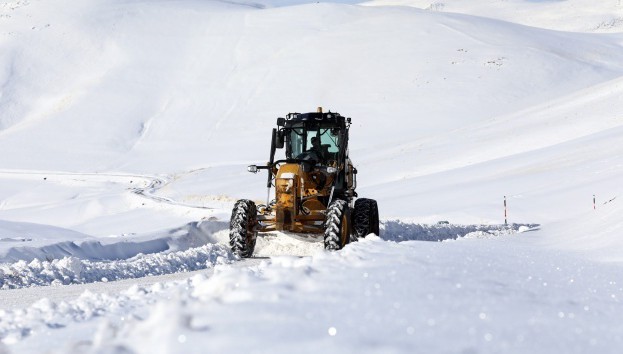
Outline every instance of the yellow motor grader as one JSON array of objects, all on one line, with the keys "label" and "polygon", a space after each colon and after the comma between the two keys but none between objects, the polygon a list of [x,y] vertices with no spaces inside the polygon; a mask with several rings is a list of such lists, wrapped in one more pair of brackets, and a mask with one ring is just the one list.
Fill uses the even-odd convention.
[{"label": "yellow motor grader", "polygon": [[[249,172],[257,173],[261,170],[267,170],[268,177],[267,181],[268,197],[265,205],[259,205],[248,199],[239,200],[235,203],[230,220],[230,245],[233,252],[241,257],[252,257],[258,232],[278,231],[307,234],[324,238],[324,246],[326,250],[339,250],[347,244],[371,233],[379,235],[379,219],[377,202],[373,199],[357,198],[356,187],[356,171],[348,155],[348,144],[351,119],[330,111],[325,113],[319,108],[317,112],[305,113],[290,113],[284,118],[277,118],[277,128],[273,128],[269,162],[265,165],[252,165],[248,167]],[[275,150],[285,148],[285,159],[275,160]],[[271,187],[275,188],[275,199],[270,201]]]}]

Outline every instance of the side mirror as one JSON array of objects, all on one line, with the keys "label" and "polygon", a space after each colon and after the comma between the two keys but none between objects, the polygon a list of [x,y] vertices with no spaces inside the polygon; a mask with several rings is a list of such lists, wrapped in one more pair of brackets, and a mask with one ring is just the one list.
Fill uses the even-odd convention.
[{"label": "side mirror", "polygon": [[281,126],[279,127],[285,126],[285,123],[286,119],[281,117],[277,119],[277,126]]},{"label": "side mirror", "polygon": [[257,165],[251,165],[249,167],[248,165],[247,171],[253,173],[257,173],[258,171]]},{"label": "side mirror", "polygon": [[284,146],[284,138],[285,136],[284,131],[278,131],[276,135],[276,140],[275,147],[279,149],[283,148]]}]

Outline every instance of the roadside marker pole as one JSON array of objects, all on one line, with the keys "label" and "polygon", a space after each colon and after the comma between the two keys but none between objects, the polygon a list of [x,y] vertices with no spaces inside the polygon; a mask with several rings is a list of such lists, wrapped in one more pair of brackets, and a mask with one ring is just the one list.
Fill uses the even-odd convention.
[{"label": "roadside marker pole", "polygon": [[594,194],[593,196],[593,208],[595,211],[596,207],[596,199]]},{"label": "roadside marker pole", "polygon": [[505,221],[504,223],[506,227],[508,225],[507,220],[507,205],[506,196],[504,196],[504,214]]}]

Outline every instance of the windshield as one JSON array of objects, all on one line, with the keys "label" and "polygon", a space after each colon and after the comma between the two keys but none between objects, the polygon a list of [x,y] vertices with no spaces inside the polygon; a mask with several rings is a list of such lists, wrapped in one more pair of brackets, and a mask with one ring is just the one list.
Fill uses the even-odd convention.
[{"label": "windshield", "polygon": [[290,135],[290,157],[295,158],[305,159],[310,157],[318,161],[324,161],[337,160],[337,156],[339,151],[339,130],[321,126],[319,127],[313,127],[305,128],[301,127],[292,129]]}]

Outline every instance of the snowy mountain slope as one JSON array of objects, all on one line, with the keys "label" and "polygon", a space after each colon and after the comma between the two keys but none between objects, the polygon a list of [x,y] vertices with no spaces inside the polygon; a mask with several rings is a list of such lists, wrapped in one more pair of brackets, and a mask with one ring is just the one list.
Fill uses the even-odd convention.
[{"label": "snowy mountain slope", "polygon": [[536,27],[572,32],[618,33],[623,31],[623,3],[618,0],[607,0],[598,2],[587,0],[566,0],[562,1],[534,0],[472,0],[468,2],[459,0],[432,1],[428,0],[373,0],[363,4],[370,6],[411,6],[432,11],[463,13],[478,16],[488,17],[526,25]]},{"label": "snowy mountain slope", "polygon": [[[250,155],[247,151],[266,144],[266,138],[257,131],[274,123],[274,118],[291,110],[312,109],[320,104],[355,118],[356,124],[383,120],[385,125],[362,124],[352,149],[390,134],[398,143],[426,134],[511,112],[616,77],[621,71],[621,56],[617,42],[607,38],[552,33],[484,19],[401,8],[365,8],[332,4],[317,4],[262,10],[242,6],[231,10],[232,5],[189,1],[178,2],[98,4],[75,9],[68,13],[51,11],[45,3],[35,2],[13,11],[19,13],[9,19],[15,22],[19,14],[33,16],[29,24],[50,23],[39,31],[18,27],[2,51],[6,85],[4,124],[0,148],[20,154],[3,154],[2,163],[6,167],[57,170],[89,170],[118,169],[140,172],[170,172],[170,168],[180,171],[217,163],[265,158],[265,154]],[[407,116],[414,120],[415,134],[407,130],[398,135],[395,128]],[[230,151],[226,159],[205,157],[215,150]],[[439,100],[439,92],[454,98],[450,104]],[[227,131],[236,133],[235,148]],[[27,161],[19,157],[22,153],[32,157]],[[299,18],[305,18],[308,25],[302,27]],[[47,98],[50,104],[33,103]],[[53,157],[65,155],[64,163]],[[51,71],[47,63],[58,63]]]},{"label": "snowy mountain slope", "polygon": [[[12,16],[3,20],[11,31],[4,33],[2,64],[5,69],[3,96],[3,129],[0,135],[1,165],[10,168],[62,171],[118,171],[146,174],[163,173],[171,182],[161,193],[185,200],[250,197],[261,199],[264,194],[257,177],[245,173],[244,166],[267,159],[268,135],[276,117],[293,110],[313,110],[318,104],[353,117],[352,157],[360,170],[360,184],[369,195],[379,199],[387,216],[436,219],[439,213],[406,211],[379,186],[416,175],[450,170],[502,156],[494,144],[479,144],[482,138],[473,134],[473,145],[461,138],[501,118],[505,123],[491,128],[524,132],[508,143],[518,153],[535,146],[532,142],[544,124],[539,111],[556,99],[576,100],[572,95],[621,76],[623,57],[617,36],[552,32],[477,17],[392,7],[372,8],[334,4],[312,4],[263,9],[219,2],[94,2],[79,6],[56,6],[72,8],[68,12],[54,11],[54,3],[34,2],[7,12]],[[146,214],[120,190],[105,206],[97,193],[77,205],[61,194],[54,202],[56,212],[5,208],[0,215],[7,220],[47,223],[99,236],[143,231],[126,227],[128,219],[145,219],[155,210],[166,223],[140,226],[147,231],[174,227],[197,219],[196,212],[185,218],[149,206]],[[498,209],[480,205],[456,222],[500,222]],[[416,181],[400,187],[406,194],[422,193],[425,184]],[[434,139],[440,146],[414,150],[416,145]],[[525,109],[521,114],[534,115],[525,122],[515,113]],[[504,192],[491,191],[496,203]],[[463,129],[446,140],[446,132]],[[521,217],[523,222],[539,222],[532,217]],[[86,196],[79,188],[68,194]],[[71,218],[56,217],[70,212]]]},{"label": "snowy mountain slope", "polygon": [[[442,209],[455,208],[464,214],[451,217],[461,219],[469,215],[470,208],[476,208],[481,203],[497,203],[498,208],[489,210],[491,220],[501,220],[501,198],[505,195],[519,200],[510,201],[513,220],[539,223],[571,217],[592,207],[592,194],[609,199],[623,192],[618,182],[621,177],[621,138],[623,119],[623,106],[620,100],[621,80],[617,80],[586,89],[573,94],[532,108],[453,131],[432,138],[398,146],[385,152],[385,156],[399,156],[395,151],[411,156],[412,172],[385,176],[387,180],[370,187],[362,185],[364,191],[380,189],[384,195],[394,192],[406,201],[391,203],[413,213],[423,215],[430,211],[429,204],[413,203],[406,199],[431,200],[446,196],[452,197],[439,204]],[[375,167],[390,169],[401,157],[374,163]],[[523,206],[518,210],[512,210],[515,206]]]}]

